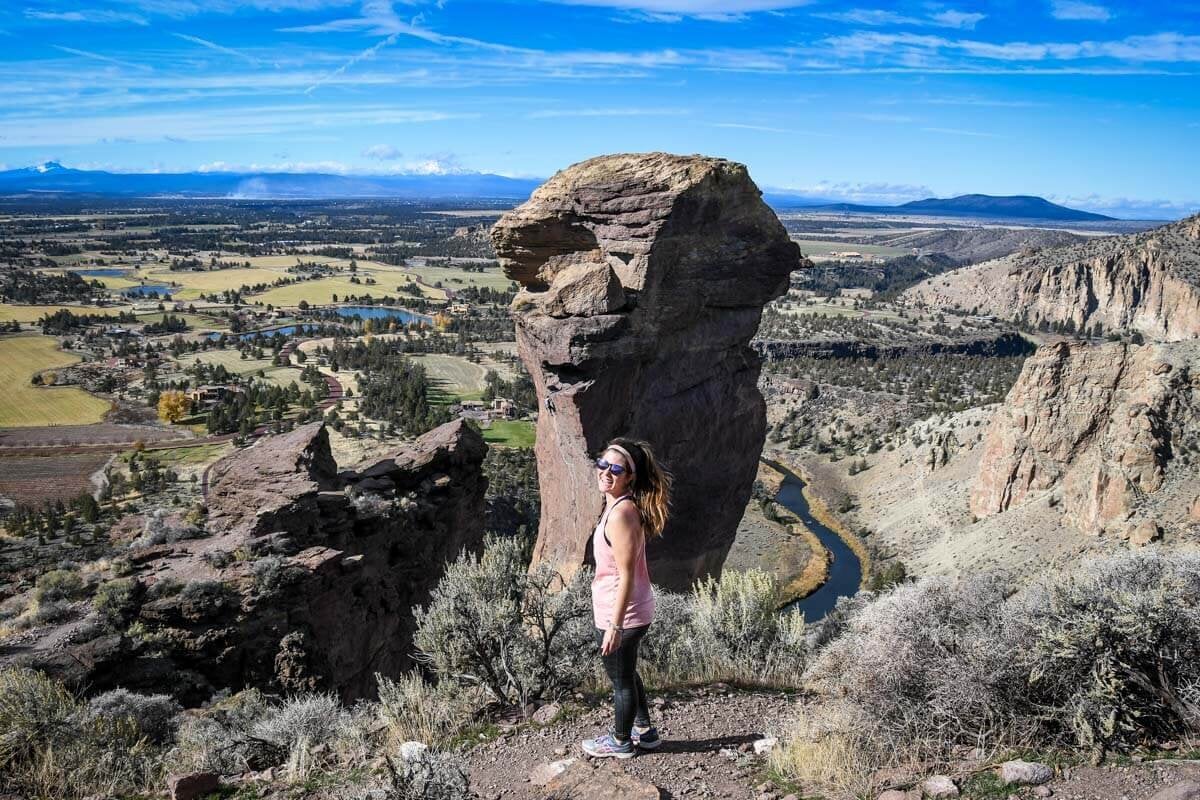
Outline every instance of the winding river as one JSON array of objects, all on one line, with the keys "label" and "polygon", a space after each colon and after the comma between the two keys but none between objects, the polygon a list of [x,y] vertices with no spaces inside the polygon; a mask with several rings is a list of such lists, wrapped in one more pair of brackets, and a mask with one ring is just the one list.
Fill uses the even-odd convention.
[{"label": "winding river", "polygon": [[818,620],[833,610],[838,598],[855,594],[858,590],[862,579],[862,567],[859,558],[837,533],[814,518],[803,494],[804,483],[800,478],[781,464],[764,458],[765,462],[785,475],[776,498],[777,502],[798,516],[805,526],[817,536],[823,546],[829,551],[831,559],[828,578],[815,592],[784,607],[786,610],[801,611],[808,622]]}]

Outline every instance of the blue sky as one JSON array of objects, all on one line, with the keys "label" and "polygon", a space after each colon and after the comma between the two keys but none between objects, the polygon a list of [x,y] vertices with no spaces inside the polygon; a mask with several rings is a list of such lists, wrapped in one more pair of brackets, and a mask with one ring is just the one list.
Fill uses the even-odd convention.
[{"label": "blue sky", "polygon": [[1173,217],[1200,208],[1200,2],[964,2],[836,3],[819,0],[439,0],[7,0],[0,11],[0,166],[19,167],[54,159],[75,167],[134,171],[254,168],[293,171],[384,172],[469,170],[542,177],[570,163],[605,152],[657,150],[718,155],[745,162],[760,185],[867,202],[894,202],[968,192],[1038,194],[1081,207]]}]

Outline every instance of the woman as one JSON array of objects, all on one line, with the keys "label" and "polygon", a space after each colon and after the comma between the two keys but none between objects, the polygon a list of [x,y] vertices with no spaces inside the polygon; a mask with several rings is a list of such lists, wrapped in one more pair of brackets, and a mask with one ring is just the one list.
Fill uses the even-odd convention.
[{"label": "woman", "polygon": [[647,540],[661,534],[667,518],[671,476],[658,465],[647,442],[619,437],[611,442],[595,463],[597,487],[605,496],[605,509],[593,533],[593,551],[597,568],[592,586],[594,620],[604,668],[613,686],[614,726],[610,733],[582,742],[583,751],[594,757],[632,758],[636,748],[654,749],[662,742],[650,719],[643,683],[636,670],[638,647],[654,616],[655,601],[648,573],[645,550]]}]

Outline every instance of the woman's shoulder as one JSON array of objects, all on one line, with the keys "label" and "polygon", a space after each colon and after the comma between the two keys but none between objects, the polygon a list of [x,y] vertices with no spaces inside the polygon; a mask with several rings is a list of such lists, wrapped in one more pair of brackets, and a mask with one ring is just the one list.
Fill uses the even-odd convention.
[{"label": "woman's shoulder", "polygon": [[620,520],[628,525],[632,527],[640,527],[641,521],[640,511],[632,498],[614,504],[610,512],[610,519],[615,520]]}]

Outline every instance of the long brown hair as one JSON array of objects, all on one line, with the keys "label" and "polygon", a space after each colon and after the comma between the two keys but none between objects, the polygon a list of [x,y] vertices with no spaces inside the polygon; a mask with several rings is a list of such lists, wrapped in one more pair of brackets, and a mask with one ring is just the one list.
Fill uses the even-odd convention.
[{"label": "long brown hair", "polygon": [[657,460],[650,445],[646,441],[622,437],[612,439],[609,446],[616,445],[626,450],[633,459],[634,483],[632,488],[635,503],[640,513],[645,536],[650,539],[661,535],[668,519],[672,476]]}]

